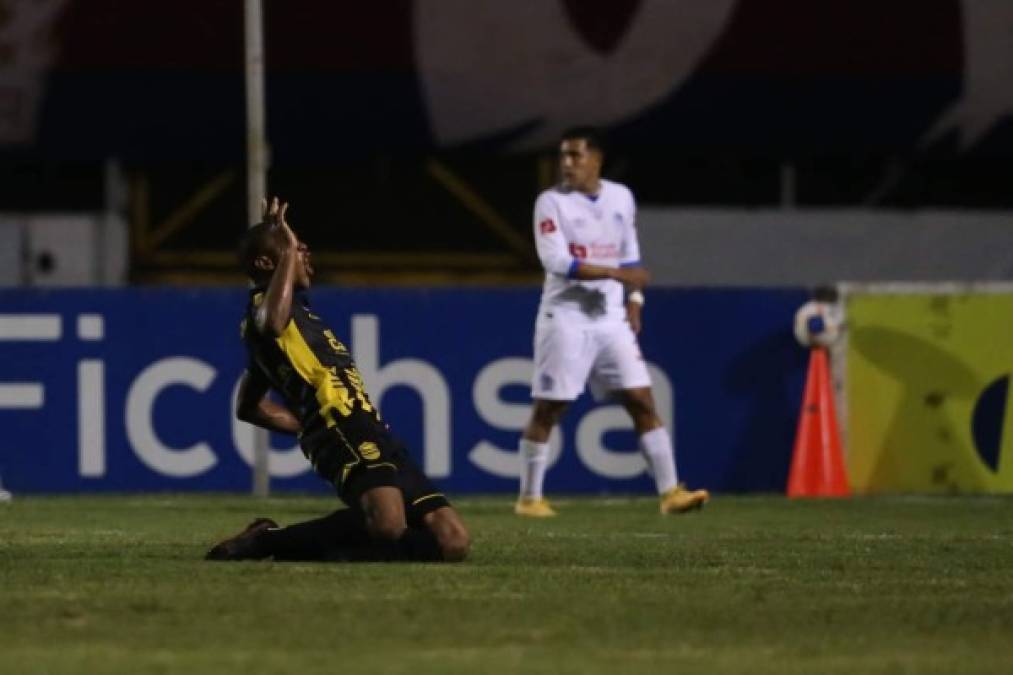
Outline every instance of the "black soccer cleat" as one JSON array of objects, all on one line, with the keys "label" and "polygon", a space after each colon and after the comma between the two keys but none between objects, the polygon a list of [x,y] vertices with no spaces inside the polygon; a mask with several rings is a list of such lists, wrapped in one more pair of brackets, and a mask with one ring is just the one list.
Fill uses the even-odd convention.
[{"label": "black soccer cleat", "polygon": [[279,528],[278,524],[270,518],[257,518],[238,534],[215,545],[205,556],[204,560],[221,561],[259,560],[269,557],[270,553],[266,551],[262,541],[264,532],[268,529]]}]

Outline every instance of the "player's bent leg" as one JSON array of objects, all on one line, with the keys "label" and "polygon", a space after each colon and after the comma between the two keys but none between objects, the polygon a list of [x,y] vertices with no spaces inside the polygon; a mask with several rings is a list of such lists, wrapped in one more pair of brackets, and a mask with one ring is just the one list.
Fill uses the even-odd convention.
[{"label": "player's bent leg", "polygon": [[544,476],[547,470],[550,449],[548,442],[552,429],[559,421],[570,401],[539,399],[535,398],[529,421],[519,444],[519,453],[522,459],[522,464],[518,499],[514,508],[515,514],[530,517],[551,517],[557,515],[543,495]]},{"label": "player's bent leg", "polygon": [[423,523],[436,538],[443,555],[443,560],[447,562],[460,562],[466,559],[470,551],[471,541],[469,532],[454,509],[448,506],[444,506],[426,514],[423,518]]},{"label": "player's bent leg", "polygon": [[523,434],[525,439],[540,443],[547,442],[553,428],[559,421],[569,404],[569,400],[553,400],[536,398],[533,403],[530,418]]},{"label": "player's bent leg", "polygon": [[633,421],[636,433],[642,435],[663,426],[662,421],[657,413],[652,391],[649,387],[634,388],[620,391],[620,400]]},{"label": "player's bent leg", "polygon": [[323,517],[295,523],[283,528],[269,529],[264,533],[263,538],[275,561],[321,561],[338,560],[342,558],[343,551],[366,544],[371,540],[365,528],[364,517],[359,509],[343,508]]},{"label": "player's bent leg", "polygon": [[701,508],[710,500],[710,493],[705,489],[690,490],[678,481],[673,447],[670,436],[657,413],[652,393],[649,387],[640,387],[620,391],[620,397],[624,406],[631,417],[639,437],[642,451],[656,482],[656,488],[660,498],[659,509],[661,514],[683,513]]},{"label": "player's bent leg", "polygon": [[348,551],[346,559],[364,561],[409,561],[432,562],[444,560],[443,552],[434,533],[425,528],[408,526],[405,509],[403,493],[399,488],[391,486],[381,486],[371,488],[362,493],[359,501],[365,517],[366,530],[373,539],[372,543],[355,551]]},{"label": "player's bent leg", "polygon": [[372,538],[382,540],[395,541],[402,536],[407,527],[407,520],[405,512],[403,495],[400,489],[392,486],[379,486],[366,490],[360,497],[360,503],[365,519],[366,530]]},{"label": "player's bent leg", "polygon": [[268,518],[257,518],[239,533],[217,544],[209,550],[205,556],[205,560],[220,561],[261,560],[270,556],[271,552],[265,541],[264,535],[267,530],[278,527],[276,522]]}]

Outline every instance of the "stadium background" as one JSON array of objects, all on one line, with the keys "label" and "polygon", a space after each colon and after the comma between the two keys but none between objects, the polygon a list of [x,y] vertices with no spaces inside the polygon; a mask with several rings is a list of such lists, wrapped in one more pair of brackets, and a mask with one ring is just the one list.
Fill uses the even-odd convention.
[{"label": "stadium background", "polygon": [[[528,2],[395,2],[372,6],[300,2],[266,3],[269,188],[293,202],[292,221],[316,251],[322,311],[358,352],[375,344],[376,368],[408,360],[428,377],[425,394],[394,386],[382,401],[385,414],[454,491],[511,491],[513,480],[477,466],[471,456],[479,443],[510,449],[526,394],[516,379],[482,398],[473,389],[486,367],[506,361],[511,378],[524,369],[540,273],[529,241],[531,200],[552,181],[555,134],[576,121],[606,126],[611,143],[608,174],[633,186],[643,207],[642,232],[648,264],[667,287],[650,292],[644,350],[670,381],[677,450],[685,478],[719,491],[782,489],[806,360],[790,339],[790,317],[811,284],[822,281],[1003,281],[1013,277],[1011,216],[1013,11],[1003,0],[860,1]],[[0,20],[0,307],[5,323],[0,362],[3,397],[0,478],[14,491],[247,489],[250,477],[229,419],[228,396],[241,365],[236,335],[242,280],[233,270],[233,246],[245,217],[242,6],[235,2],[130,3],[123,0],[4,2]],[[937,374],[877,408],[887,419],[862,427],[871,456],[888,449],[894,467],[877,487],[925,491],[1009,490],[1001,475],[1008,358],[964,369],[940,367],[934,353],[897,340],[879,363],[919,355],[911,369]],[[564,454],[551,479],[565,491],[647,491],[648,480],[633,473],[632,436],[609,411],[583,402],[563,427]],[[1010,326],[995,295],[960,320],[971,336],[950,344],[951,312],[936,305],[864,316],[910,335],[963,359],[997,345]],[[891,414],[898,430],[925,420],[956,438],[908,484],[887,480],[905,474],[905,449],[927,439],[890,430]],[[142,375],[169,358],[168,371],[196,378],[164,383],[131,424],[131,393]],[[32,337],[24,318],[58,317],[59,337]],[[376,317],[376,339],[356,341],[352,316]],[[315,489],[304,474],[275,478],[276,489]],[[188,465],[188,449],[204,442],[214,465]],[[955,390],[952,418],[911,400],[945,401]],[[883,357],[882,341],[850,348]],[[447,384],[447,405],[439,402],[437,375]]]}]

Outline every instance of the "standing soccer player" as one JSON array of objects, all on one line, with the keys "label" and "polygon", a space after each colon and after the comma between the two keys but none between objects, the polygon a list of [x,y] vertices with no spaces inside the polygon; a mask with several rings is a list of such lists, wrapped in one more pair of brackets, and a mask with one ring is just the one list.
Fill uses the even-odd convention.
[{"label": "standing soccer player", "polygon": [[631,417],[660,498],[660,511],[664,514],[683,512],[700,507],[710,499],[707,490],[687,490],[678,482],[671,439],[657,413],[651,390],[650,377],[638,344],[647,272],[641,265],[635,226],[636,205],[628,187],[602,178],[603,149],[597,130],[582,126],[565,132],[559,147],[560,185],[543,192],[537,199],[534,212],[534,235],[538,254],[546,273],[534,336],[535,366],[532,388],[533,408],[519,445],[522,462],[519,498],[515,506],[516,515],[545,517],[557,515],[542,493],[549,453],[549,435],[568,405],[581,394],[590,378],[593,389],[615,393]]},{"label": "standing soccer player", "polygon": [[[272,519],[259,518],[237,535],[214,546],[205,557],[212,560],[242,560],[251,559],[376,561],[401,560],[457,562],[468,556],[469,535],[455,510],[410,458],[403,446],[391,433],[364,389],[363,381],[346,347],[310,308],[305,294],[313,273],[308,246],[299,241],[285,219],[287,204],[279,205],[276,197],[264,211],[264,221],[249,229],[241,245],[241,260],[254,286],[241,330],[250,359],[238,392],[237,417],[269,430],[298,435],[302,450],[318,474],[334,486],[347,507],[319,519],[280,528]],[[274,388],[284,403],[276,403],[267,395]]]}]

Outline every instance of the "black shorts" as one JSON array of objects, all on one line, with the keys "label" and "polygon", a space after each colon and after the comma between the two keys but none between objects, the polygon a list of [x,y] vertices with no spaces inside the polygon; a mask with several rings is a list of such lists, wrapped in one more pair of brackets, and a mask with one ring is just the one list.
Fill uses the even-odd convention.
[{"label": "black shorts", "polygon": [[408,525],[420,525],[424,515],[451,504],[415,463],[401,443],[388,434],[376,435],[373,440],[349,444],[335,428],[300,439],[304,452],[318,474],[334,486],[340,498],[351,508],[359,509],[361,495],[373,488],[390,486],[402,490]]}]

